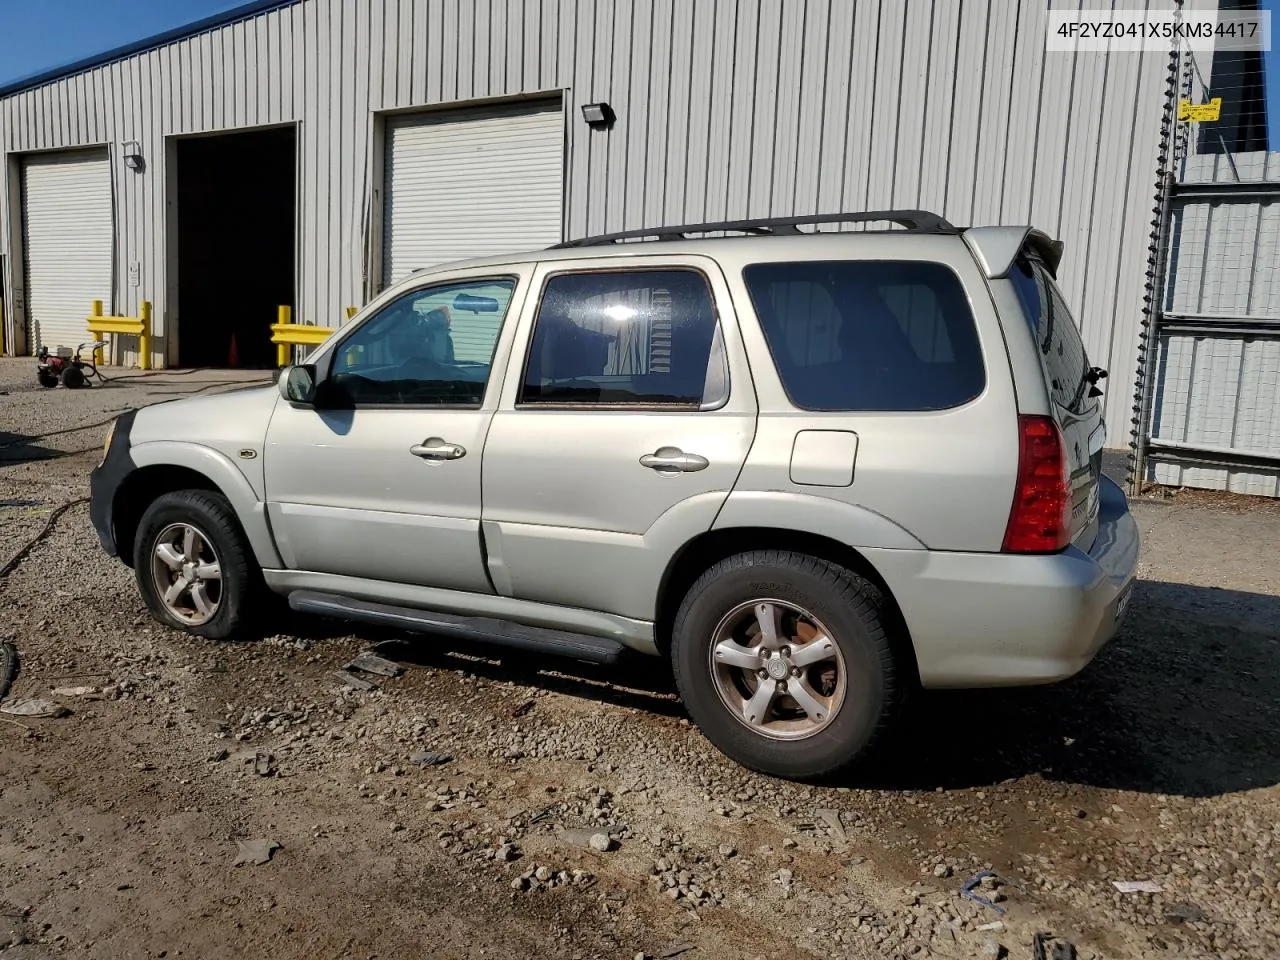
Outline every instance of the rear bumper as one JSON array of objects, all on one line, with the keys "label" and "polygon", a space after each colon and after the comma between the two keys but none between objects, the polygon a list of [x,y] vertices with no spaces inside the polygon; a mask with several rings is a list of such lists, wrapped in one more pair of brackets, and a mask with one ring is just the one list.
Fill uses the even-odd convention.
[{"label": "rear bumper", "polygon": [[1099,532],[1088,553],[1074,547],[1052,556],[1022,556],[869,549],[866,556],[881,571],[898,602],[913,640],[922,684],[934,688],[1041,684],[1065,679],[1082,670],[1119,628],[1131,597],[1140,551],[1139,533],[1122,489],[1105,477],[1100,480]]}]

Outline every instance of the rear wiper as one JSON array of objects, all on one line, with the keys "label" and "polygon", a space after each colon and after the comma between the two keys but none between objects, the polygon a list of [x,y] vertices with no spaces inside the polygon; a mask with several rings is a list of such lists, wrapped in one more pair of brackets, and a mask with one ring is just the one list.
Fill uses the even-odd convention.
[{"label": "rear wiper", "polygon": [[1084,375],[1084,379],[1091,385],[1089,393],[1090,398],[1100,396],[1104,393],[1097,385],[1099,381],[1105,379],[1108,375],[1107,371],[1103,368],[1096,366],[1088,366]]}]

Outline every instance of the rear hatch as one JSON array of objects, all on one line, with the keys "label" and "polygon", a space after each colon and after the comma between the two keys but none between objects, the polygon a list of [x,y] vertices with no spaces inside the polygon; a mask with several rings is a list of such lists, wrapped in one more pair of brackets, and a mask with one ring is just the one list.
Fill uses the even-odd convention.
[{"label": "rear hatch", "polygon": [[1069,470],[1072,501],[1072,543],[1084,550],[1092,546],[1098,530],[1099,489],[1105,433],[1101,390],[1097,382],[1106,374],[1091,365],[1078,329],[1049,267],[1031,246],[1018,257],[1009,273],[1036,341],[1055,419],[1063,433]]}]

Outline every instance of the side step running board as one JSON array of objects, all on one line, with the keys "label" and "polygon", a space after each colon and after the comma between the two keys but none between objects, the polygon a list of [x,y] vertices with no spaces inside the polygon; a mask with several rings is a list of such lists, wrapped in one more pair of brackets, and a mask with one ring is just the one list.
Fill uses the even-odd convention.
[{"label": "side step running board", "polygon": [[444,635],[603,664],[615,663],[625,650],[622,644],[612,639],[524,625],[492,618],[460,616],[349,598],[333,594],[296,590],[287,597],[291,608],[300,612],[396,628],[412,632]]}]

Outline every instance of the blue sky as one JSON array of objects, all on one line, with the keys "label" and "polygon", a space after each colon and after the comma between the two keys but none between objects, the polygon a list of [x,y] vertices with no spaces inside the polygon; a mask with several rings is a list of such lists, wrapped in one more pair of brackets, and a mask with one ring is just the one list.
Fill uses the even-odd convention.
[{"label": "blue sky", "polygon": [[[242,4],[244,0],[0,0],[0,84],[84,58]],[[1266,68],[1270,149],[1280,151],[1280,37],[1276,49],[1267,55]],[[1280,33],[1280,0],[1262,0],[1262,8],[1272,10],[1276,33]]]},{"label": "blue sky", "polygon": [[94,55],[240,5],[246,0],[0,0],[0,84]]}]

